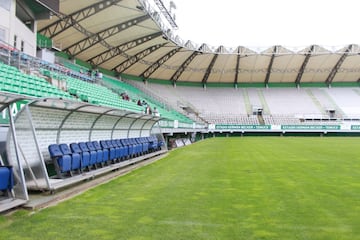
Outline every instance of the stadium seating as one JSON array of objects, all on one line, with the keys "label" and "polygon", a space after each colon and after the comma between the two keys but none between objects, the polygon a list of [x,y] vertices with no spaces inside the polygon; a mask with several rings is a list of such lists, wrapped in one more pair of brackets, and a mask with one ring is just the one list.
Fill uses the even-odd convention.
[{"label": "stadium seating", "polygon": [[147,139],[147,138],[140,137],[135,139],[138,143],[142,145],[142,153],[148,153],[149,149],[149,143]]},{"label": "stadium seating", "polygon": [[108,156],[108,160],[113,161],[117,160],[116,159],[116,150],[112,145],[110,140],[102,140],[101,139],[100,144],[103,149],[106,149],[109,155]]},{"label": "stadium seating", "polygon": [[[34,58],[38,64],[37,68],[42,75],[51,79],[55,79],[66,83],[67,91],[61,90],[48,82],[43,78],[33,75],[26,74],[21,72],[15,67],[4,64],[0,62],[0,91],[25,95],[31,97],[57,97],[65,99],[79,100],[99,105],[128,110],[141,113],[145,113],[145,106],[140,106],[136,104],[139,99],[146,100],[152,108],[156,107],[160,115],[165,118],[191,124],[193,121],[186,116],[174,110],[164,109],[163,103],[153,100],[149,100],[148,96],[138,89],[126,83],[111,78],[104,75],[102,83],[108,87],[95,83],[93,78],[74,70],[70,70],[66,67],[45,62],[39,59]],[[120,92],[127,92],[130,97],[130,101],[124,100],[119,96]]]},{"label": "stadium seating", "polygon": [[113,164],[127,159],[136,157],[160,150],[164,142],[158,140],[156,136],[151,136],[147,137],[128,138],[107,140],[95,141],[72,143],[68,145],[66,144],[50,144],[48,148],[50,155],[54,162],[54,164],[58,166],[59,171],[57,176],[65,177],[64,173],[70,173],[71,177],[74,171],[82,172],[87,170],[90,171],[98,166],[103,168],[104,163]]},{"label": "stadium seating", "polygon": [[26,74],[21,72],[16,68],[12,66],[7,65],[0,62],[0,91],[20,94],[32,97],[58,97],[66,99],[73,99],[73,97],[68,93],[61,90],[47,82],[46,80],[37,76],[33,75]]},{"label": "stadium seating", "polygon": [[135,147],[130,143],[128,139],[120,139],[118,140],[123,146],[127,147],[128,151],[128,155],[129,157],[133,157],[135,153]]},{"label": "stadium seating", "polygon": [[112,145],[113,145],[116,150],[116,158],[120,161],[126,159],[128,157],[128,153],[127,148],[128,147],[122,146],[122,144],[116,140],[112,139],[114,140],[111,140]]},{"label": "stadium seating", "polygon": [[[145,99],[147,103],[152,108],[156,107],[160,115],[161,116],[173,120],[177,120],[181,122],[188,123],[194,122],[187,116],[186,116],[178,111],[182,111],[182,109],[177,108],[176,105],[171,107],[173,108],[165,107],[164,104],[165,100],[159,97],[155,98],[150,96],[141,90],[146,89],[142,88],[138,88],[142,86],[138,83],[134,82],[131,83],[137,87],[131,85],[126,82],[115,80],[104,75],[103,81],[109,88],[114,89],[118,92],[127,92],[131,99]],[[161,100],[155,100],[159,98]]]},{"label": "stadium seating", "polygon": [[[135,85],[141,88],[145,88],[155,96],[165,99],[175,108],[178,106],[188,106],[197,113],[199,117],[208,123],[217,124],[232,124],[259,125],[263,124],[257,117],[253,115],[253,107],[260,107],[263,109],[262,114],[264,118],[264,124],[272,124],[276,125],[287,124],[308,124],[300,120],[300,116],[321,116],[320,119],[329,119],[328,109],[334,109],[335,113],[334,117],[338,119],[358,119],[360,115],[360,109],[356,103],[360,101],[360,91],[356,88],[352,87],[332,88],[244,88],[240,89],[211,87],[205,89],[201,87],[187,86],[176,86],[176,88],[171,85],[157,84],[149,82],[145,85],[140,82],[133,81]],[[330,122],[322,121],[318,124],[331,124]],[[313,120],[310,124],[316,124]]]},{"label": "stadium seating", "polygon": [[64,155],[68,155],[71,156],[71,170],[79,170],[81,166],[81,157],[79,153],[72,152],[67,144],[62,143],[62,144],[59,145],[61,151]]},{"label": "stadium seating", "polygon": [[60,175],[63,173],[70,172],[72,169],[72,159],[71,155],[67,154],[64,154],[61,150],[59,145],[57,144],[52,144],[48,146],[48,151],[49,149],[50,156],[53,160],[56,167],[59,172],[58,175]]},{"label": "stadium seating", "polygon": [[96,167],[97,164],[101,164],[103,161],[103,151],[101,149],[97,149],[94,144],[93,142],[86,142],[86,144],[87,146],[91,153],[92,151],[96,153],[96,161],[94,165]]},{"label": "stadium seating", "polygon": [[122,143],[120,139],[116,139],[111,141],[115,141],[117,145],[118,146],[122,149],[122,153],[123,157],[121,158],[126,159],[128,159],[130,157],[129,148],[129,147],[123,144]]},{"label": "stadium seating", "polygon": [[79,142],[78,144],[82,152],[88,152],[90,156],[89,162],[89,166],[91,167],[95,167],[95,166],[97,162],[97,152],[94,150],[89,150],[88,145],[84,142]]},{"label": "stadium seating", "polygon": [[69,93],[76,96],[83,101],[89,102],[95,104],[99,104],[105,106],[113,107],[138,112],[143,112],[143,107],[139,106],[134,102],[121,99],[118,94],[103,86],[96,84],[83,81],[71,77],[67,77],[67,85]]},{"label": "stadium seating", "polygon": [[14,185],[13,171],[12,166],[0,166],[0,191],[7,193],[11,192],[12,189]]},{"label": "stadium seating", "polygon": [[101,162],[99,157],[98,156],[97,163],[100,163],[101,165],[105,162],[109,160],[109,150],[106,148],[102,148],[102,147],[98,141],[93,141],[91,142],[97,151],[99,155],[99,152],[102,152],[103,156],[102,154]]},{"label": "stadium seating", "polygon": [[162,148],[160,147],[162,147],[164,143],[161,141],[157,141],[159,140],[155,137],[157,136],[149,136],[151,137],[147,137],[147,139],[149,143],[149,150],[152,151],[156,151],[160,149]]},{"label": "stadium seating", "polygon": [[84,170],[85,168],[89,167],[90,163],[90,153],[87,151],[82,151],[78,143],[70,143],[70,149],[71,149],[73,154],[76,153],[80,155],[81,157],[80,166],[80,170]]}]

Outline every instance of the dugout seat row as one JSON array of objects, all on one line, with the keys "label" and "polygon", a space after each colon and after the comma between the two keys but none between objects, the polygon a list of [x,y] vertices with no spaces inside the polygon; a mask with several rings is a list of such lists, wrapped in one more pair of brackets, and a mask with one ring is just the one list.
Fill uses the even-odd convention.
[{"label": "dugout seat row", "polygon": [[156,136],[149,137],[144,137],[120,139],[105,140],[84,142],[65,144],[66,143],[58,144],[51,144],[48,146],[48,150],[55,166],[58,177],[65,177],[68,173],[71,177],[74,172],[90,171],[94,169],[135,157],[143,155],[152,152],[160,150],[163,143],[157,140]]},{"label": "dugout seat row", "polygon": [[0,189],[1,195],[10,196],[12,196],[12,191],[14,184],[13,170],[12,166],[0,166]]}]

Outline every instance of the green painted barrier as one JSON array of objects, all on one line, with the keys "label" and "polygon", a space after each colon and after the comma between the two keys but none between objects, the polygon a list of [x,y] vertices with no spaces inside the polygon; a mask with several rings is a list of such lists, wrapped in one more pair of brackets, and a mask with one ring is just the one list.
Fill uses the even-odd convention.
[{"label": "green painted barrier", "polygon": [[339,130],[341,129],[340,125],[281,125],[281,129],[284,130]]},{"label": "green painted barrier", "polygon": [[351,130],[360,130],[360,125],[351,125]]},{"label": "green painted barrier", "polygon": [[[10,107],[12,115],[15,116],[23,107],[28,101],[18,101],[18,102],[11,104]],[[6,109],[1,112],[0,123],[1,124],[9,124],[10,122],[10,121],[7,109]]]},{"label": "green painted barrier", "polygon": [[243,130],[269,130],[271,129],[271,125],[250,125],[232,124],[217,124],[215,127],[215,129],[224,130],[229,129],[234,130],[238,129]]}]

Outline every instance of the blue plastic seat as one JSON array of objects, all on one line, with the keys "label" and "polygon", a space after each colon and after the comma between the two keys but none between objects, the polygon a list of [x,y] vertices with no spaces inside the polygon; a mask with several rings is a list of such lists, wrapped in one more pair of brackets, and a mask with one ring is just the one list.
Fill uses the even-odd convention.
[{"label": "blue plastic seat", "polygon": [[156,136],[151,136],[147,138],[149,142],[149,149],[153,151],[157,151],[159,148],[159,144],[157,139]]},{"label": "blue plastic seat", "polygon": [[89,166],[90,160],[90,156],[89,152],[83,152],[77,143],[72,143],[71,142],[70,147],[73,153],[77,153],[81,155],[81,159],[80,168],[83,169]]},{"label": "blue plastic seat", "polygon": [[144,137],[139,137],[135,139],[137,143],[141,144],[142,146],[142,153],[144,154],[148,152],[149,148],[149,144],[146,138]]},{"label": "blue plastic seat", "polygon": [[128,154],[130,158],[131,157],[135,156],[135,146],[132,144],[131,144],[129,139],[125,138],[126,139],[120,139],[120,142],[124,145],[122,146],[127,146],[128,150]]},{"label": "blue plastic seat", "polygon": [[80,148],[83,152],[88,152],[90,155],[89,165],[95,165],[97,162],[97,152],[95,151],[90,151],[90,149],[89,149],[87,144],[84,142],[79,142],[78,144]]},{"label": "blue plastic seat", "polygon": [[116,154],[116,158],[120,160],[122,157],[122,153],[121,148],[120,148],[115,140],[109,140],[107,141],[109,146],[110,143],[112,147],[115,148]]},{"label": "blue plastic seat", "polygon": [[136,142],[135,138],[130,138],[129,140],[132,145],[133,145],[135,149],[134,152],[135,156],[141,155],[142,151],[142,145]]},{"label": "blue plastic seat", "polygon": [[105,140],[101,140],[100,142],[100,146],[101,145],[103,149],[107,149],[109,154],[109,155],[108,159],[112,161],[116,159],[116,151],[114,147],[108,145],[108,142]]},{"label": "blue plastic seat", "polygon": [[90,151],[95,151],[96,153],[96,163],[101,163],[103,160],[103,150],[102,152],[101,148],[99,144],[99,149],[95,148],[94,144],[92,143],[94,142],[86,142],[87,146]]},{"label": "blue plastic seat", "polygon": [[92,141],[92,143],[97,150],[102,150],[103,153],[102,162],[105,162],[109,160],[109,153],[108,149],[104,148],[102,148],[102,147],[98,141]]},{"label": "blue plastic seat", "polygon": [[60,145],[56,144],[52,144],[48,146],[49,154],[50,152],[50,157],[55,161],[58,166],[61,173],[68,172],[72,170],[72,159],[71,155],[68,154],[61,151]]},{"label": "blue plastic seat", "polygon": [[126,159],[128,156],[128,149],[125,145],[124,147],[119,140],[120,139],[117,139],[112,141],[115,141],[118,147],[120,148],[121,152],[121,157],[122,159]]},{"label": "blue plastic seat", "polygon": [[76,170],[80,169],[80,167],[81,157],[79,153],[75,153],[71,152],[71,151],[68,145],[64,143],[63,143],[59,145],[61,151],[64,155],[68,155],[71,156],[71,170]]},{"label": "blue plastic seat", "polygon": [[14,185],[13,170],[12,166],[0,166],[0,191],[11,191]]}]

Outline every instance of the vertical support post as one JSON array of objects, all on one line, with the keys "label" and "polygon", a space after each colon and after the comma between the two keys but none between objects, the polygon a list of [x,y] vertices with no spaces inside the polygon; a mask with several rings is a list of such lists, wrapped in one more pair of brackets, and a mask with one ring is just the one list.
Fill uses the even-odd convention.
[{"label": "vertical support post", "polygon": [[29,200],[27,189],[26,187],[25,178],[23,170],[22,164],[19,157],[20,156],[19,151],[16,133],[13,115],[12,116],[10,105],[8,107],[8,111],[10,123],[11,132],[13,137],[15,151],[16,159],[18,164],[20,177],[21,183],[21,187],[25,197],[25,200]]},{"label": "vertical support post", "polygon": [[51,189],[50,182],[47,172],[46,167],[44,161],[43,155],[42,155],[37,137],[34,125],[32,120],[32,116],[28,105],[26,105],[25,108],[26,113],[28,118],[31,129],[35,143],[36,148],[38,155],[40,159],[40,163],[42,170],[44,173],[45,180],[47,185],[48,189]]}]

